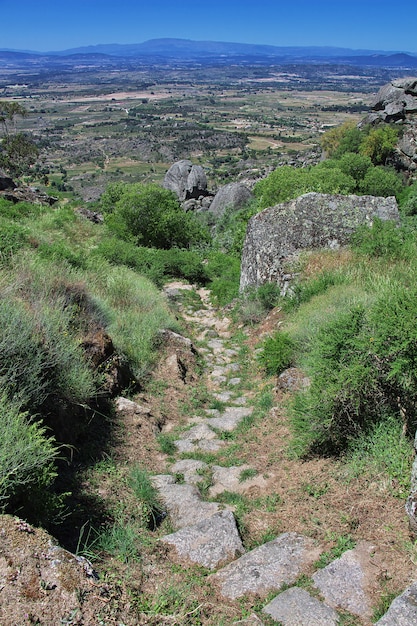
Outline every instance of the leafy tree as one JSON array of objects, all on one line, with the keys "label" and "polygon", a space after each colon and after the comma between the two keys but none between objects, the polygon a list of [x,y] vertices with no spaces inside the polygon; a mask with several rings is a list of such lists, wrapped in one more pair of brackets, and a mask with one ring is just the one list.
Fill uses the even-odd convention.
[{"label": "leafy tree", "polygon": [[137,183],[129,185],[112,185],[103,195],[102,206],[107,212],[106,222],[111,230],[124,239],[132,241],[137,245],[167,249],[174,247],[186,247],[200,242],[207,241],[209,237],[207,231],[202,227],[193,214],[184,212],[172,192],[155,184],[145,184]]},{"label": "leafy tree", "polygon": [[37,146],[30,136],[25,133],[20,132],[16,132],[15,124],[16,116],[26,117],[27,113],[26,109],[20,104],[16,102],[0,101],[0,123],[3,133],[3,138],[0,144],[0,165],[13,176],[19,176],[27,172],[36,161],[38,157],[39,153]]},{"label": "leafy tree", "polygon": [[384,165],[393,151],[397,141],[399,132],[398,128],[386,124],[386,125],[376,128],[371,129],[362,141],[360,149],[361,154],[370,157],[374,165]]},{"label": "leafy tree", "polygon": [[328,157],[335,156],[338,152],[341,145],[344,140],[349,146],[349,151],[354,151],[349,144],[351,143],[351,137],[356,136],[358,130],[354,122],[347,121],[343,124],[327,131],[321,138],[321,144],[322,148],[326,153]]},{"label": "leafy tree", "polygon": [[391,196],[399,196],[403,187],[401,179],[397,173],[393,170],[392,170],[380,166],[369,168],[359,186],[361,193],[376,196],[386,197]]},{"label": "leafy tree", "polygon": [[17,133],[3,139],[0,146],[0,165],[13,176],[20,176],[28,172],[30,168],[36,161],[39,155],[38,149],[34,141],[27,135],[23,133]]},{"label": "leafy tree", "polygon": [[343,173],[352,177],[357,184],[363,179],[370,168],[372,168],[372,162],[370,158],[366,156],[352,152],[346,152],[337,162],[338,166]]}]

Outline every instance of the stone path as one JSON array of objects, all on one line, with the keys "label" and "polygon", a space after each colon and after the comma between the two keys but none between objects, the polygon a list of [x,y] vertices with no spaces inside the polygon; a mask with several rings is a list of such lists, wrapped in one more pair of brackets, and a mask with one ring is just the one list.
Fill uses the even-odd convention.
[{"label": "stone path", "polygon": [[[241,390],[240,366],[237,360],[239,349],[233,342],[230,330],[230,320],[226,317],[219,318],[209,299],[209,292],[201,288],[198,292],[203,305],[195,312],[191,306],[182,311],[183,317],[195,327],[197,340],[206,344],[199,351],[204,358],[209,391],[214,399],[224,404],[224,408],[207,410],[204,415],[190,416],[182,432],[174,442],[179,458],[171,465],[169,474],[154,476],[153,480],[175,531],[160,540],[170,548],[170,559],[184,565],[198,564],[213,571],[209,578],[226,600],[237,600],[248,593],[265,597],[276,590],[277,596],[263,607],[263,612],[268,619],[285,626],[331,626],[341,623],[341,610],[357,617],[360,624],[371,624],[373,609],[371,598],[372,584],[381,573],[374,561],[374,546],[362,542],[322,569],[313,568],[323,550],[313,539],[294,533],[285,533],[247,553],[242,543],[231,508],[213,500],[225,491],[242,494],[254,487],[267,488],[267,479],[254,473],[249,465],[224,467],[185,456],[198,452],[216,452],[228,445],[226,433],[230,433],[252,414],[251,396]],[[381,626],[413,626],[417,624],[417,582],[393,602],[385,616],[376,623]],[[176,284],[167,288],[168,297],[175,297],[189,287]],[[252,625],[264,623],[255,614],[248,618],[234,623]],[[294,585],[302,574],[311,575],[307,589]],[[209,477],[210,485],[205,491],[210,500],[204,500],[200,488]]]}]

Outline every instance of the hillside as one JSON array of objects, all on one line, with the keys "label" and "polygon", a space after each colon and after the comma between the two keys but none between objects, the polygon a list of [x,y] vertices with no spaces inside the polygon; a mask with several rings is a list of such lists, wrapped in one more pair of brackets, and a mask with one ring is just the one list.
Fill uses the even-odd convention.
[{"label": "hillside", "polygon": [[[417,187],[413,153],[405,161],[404,138],[414,133],[416,79],[405,79],[384,88],[376,99],[377,121],[357,126],[351,119],[324,132],[320,144],[327,159],[279,164],[251,180],[219,186],[216,196],[209,189],[213,182],[202,167],[184,159],[170,167],[162,185],[148,180],[110,179],[96,202],[82,204],[67,189],[53,198],[23,184],[32,176],[44,176],[30,151],[28,162],[20,160],[8,136],[29,140],[12,122],[22,109],[1,103],[7,134],[3,136],[0,211],[0,501],[3,513],[0,534],[1,623],[170,624],[307,624],[316,623],[353,625],[415,623],[415,542],[412,506],[416,488],[413,442],[416,429],[416,241]],[[253,269],[250,286],[241,276]],[[265,279],[265,266],[277,272]]]}]

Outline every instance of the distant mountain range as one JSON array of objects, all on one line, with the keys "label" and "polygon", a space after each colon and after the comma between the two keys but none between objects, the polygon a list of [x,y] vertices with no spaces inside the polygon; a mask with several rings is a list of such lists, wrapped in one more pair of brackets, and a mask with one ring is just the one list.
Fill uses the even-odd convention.
[{"label": "distant mountain range", "polygon": [[106,57],[149,60],[158,59],[206,62],[220,60],[269,62],[276,63],[340,63],[354,65],[370,65],[382,67],[417,67],[417,54],[395,51],[367,50],[355,50],[346,48],[307,46],[282,47],[278,46],[208,41],[197,41],[182,39],[153,39],[139,44],[105,44],[75,48],[62,51],[53,51],[45,53],[4,49],[0,49],[0,61],[9,62],[45,62],[49,59],[59,63],[58,57],[62,60],[76,57],[104,61]]}]

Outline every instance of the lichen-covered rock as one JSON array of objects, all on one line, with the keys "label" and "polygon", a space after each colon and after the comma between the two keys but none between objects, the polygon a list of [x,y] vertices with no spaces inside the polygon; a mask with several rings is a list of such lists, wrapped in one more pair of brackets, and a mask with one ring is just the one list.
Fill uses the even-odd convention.
[{"label": "lichen-covered rock", "polygon": [[163,187],[172,191],[177,195],[180,203],[190,199],[208,195],[207,188],[207,179],[203,168],[198,165],[193,165],[191,161],[185,160],[181,160],[171,166],[165,176],[163,183]]},{"label": "lichen-covered rock", "polygon": [[385,220],[400,221],[397,203],[394,197],[385,198],[370,196],[350,196],[309,193],[288,202],[269,208],[254,216],[249,220],[242,256],[240,290],[250,287],[257,287],[268,282],[274,282],[279,284],[283,293],[293,277],[288,271],[288,263],[302,250],[322,248],[337,248],[342,245],[347,244],[352,233],[361,224],[371,224],[375,217]]},{"label": "lichen-covered rock", "polygon": [[208,210],[208,212],[212,214],[217,218],[221,217],[225,213],[226,209],[230,209],[233,211],[241,210],[253,197],[251,192],[243,183],[230,183],[220,188],[214,198]]}]

